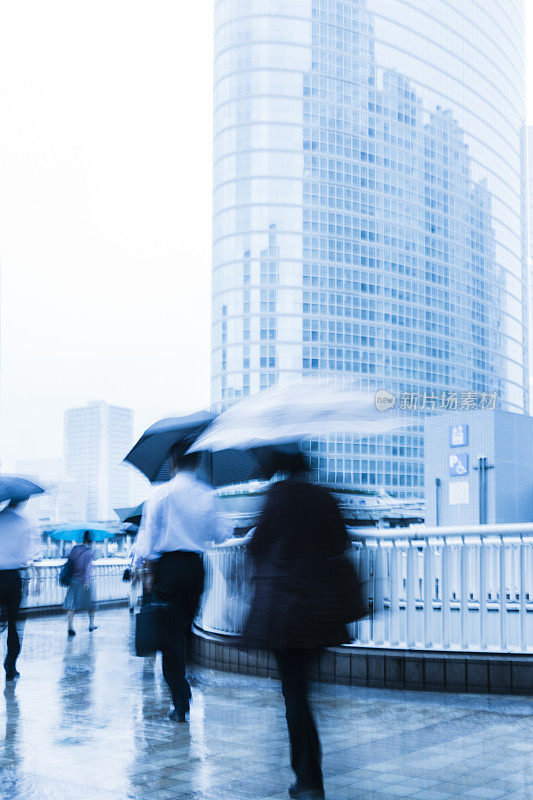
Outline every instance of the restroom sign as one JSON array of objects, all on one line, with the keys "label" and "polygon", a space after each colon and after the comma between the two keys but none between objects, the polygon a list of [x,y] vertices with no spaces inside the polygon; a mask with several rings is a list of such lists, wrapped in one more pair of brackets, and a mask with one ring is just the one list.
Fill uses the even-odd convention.
[{"label": "restroom sign", "polygon": [[456,424],[449,427],[449,441],[450,447],[457,447],[466,446],[468,443],[468,424]]}]

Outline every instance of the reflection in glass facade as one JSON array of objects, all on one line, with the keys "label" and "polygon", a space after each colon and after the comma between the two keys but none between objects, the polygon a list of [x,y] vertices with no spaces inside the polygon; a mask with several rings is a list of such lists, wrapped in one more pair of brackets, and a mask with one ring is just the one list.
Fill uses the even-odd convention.
[{"label": "reflection in glass facade", "polygon": [[[523,0],[216,0],[213,306],[213,402],[220,407],[274,383],[304,376],[330,376],[373,391],[384,387],[399,396],[407,392],[436,405],[454,392],[498,393],[501,408],[521,412],[527,408],[527,288]],[[400,494],[421,494],[423,441],[418,433],[401,433],[379,442],[338,437],[308,445],[322,481],[350,486],[382,487]]]}]

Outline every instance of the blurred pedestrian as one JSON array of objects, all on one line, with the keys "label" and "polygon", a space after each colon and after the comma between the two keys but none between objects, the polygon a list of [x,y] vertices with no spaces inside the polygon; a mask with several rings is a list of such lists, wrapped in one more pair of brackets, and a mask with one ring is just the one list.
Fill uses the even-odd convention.
[{"label": "blurred pedestrian", "polygon": [[75,612],[87,612],[89,619],[89,632],[93,632],[97,627],[94,622],[95,608],[94,594],[92,578],[93,566],[93,551],[90,531],[85,531],[82,544],[76,545],[72,548],[68,558],[71,568],[71,579],[67,591],[63,607],[67,610],[68,637],[72,637],[76,635],[73,625]]},{"label": "blurred pedestrian", "polygon": [[16,668],[16,662],[21,649],[21,637],[18,625],[19,613],[22,597],[22,586],[21,571],[40,557],[42,548],[38,533],[20,512],[24,504],[11,501],[0,513],[0,606],[4,611],[8,629],[7,644],[7,652],[4,662],[6,681],[11,681],[20,676]]},{"label": "blurred pedestrian", "polygon": [[273,651],[276,657],[286,709],[286,717],[291,748],[291,763],[297,781],[289,790],[289,796],[303,800],[319,800],[324,797],[320,742],[308,697],[308,667],[322,647],[339,645],[350,641],[347,626],[351,612],[346,608],[344,587],[338,586],[346,577],[346,564],[339,569],[348,547],[348,535],[344,521],[333,497],[325,488],[309,481],[307,463],[301,454],[280,453],[280,471],[289,477],[269,486],[262,514],[248,547],[254,566],[254,587],[249,616],[244,628],[243,646]]},{"label": "blurred pedestrian", "polygon": [[173,705],[168,716],[173,721],[185,721],[190,706],[191,692],[186,676],[186,638],[190,636],[192,623],[199,607],[204,584],[203,553],[210,543],[223,541],[228,535],[217,515],[215,493],[195,476],[201,456],[197,453],[180,457],[182,449],[174,448],[171,454],[174,477],[158,489],[144,505],[140,530],[133,548],[137,562],[141,559],[152,563],[153,580],[151,588],[153,601],[166,605],[164,628],[161,646],[164,677],[169,689]]}]

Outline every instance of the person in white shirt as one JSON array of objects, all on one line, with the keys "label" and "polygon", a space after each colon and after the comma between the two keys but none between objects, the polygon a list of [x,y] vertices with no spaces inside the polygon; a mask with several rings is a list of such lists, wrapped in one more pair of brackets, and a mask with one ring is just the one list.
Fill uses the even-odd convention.
[{"label": "person in white shirt", "polygon": [[40,557],[42,548],[38,534],[33,527],[18,511],[21,504],[11,501],[0,513],[0,607],[5,610],[8,625],[7,650],[4,666],[7,681],[15,680],[19,675],[15,664],[21,649],[21,639],[17,626],[22,595],[22,582],[20,570],[25,568]]},{"label": "person in white shirt", "polygon": [[174,703],[168,717],[174,721],[184,721],[189,708],[191,692],[186,676],[185,651],[185,638],[190,632],[192,623],[199,606],[204,584],[203,553],[209,545],[227,539],[229,533],[218,517],[214,492],[194,476],[201,456],[194,454],[178,457],[174,449],[171,455],[175,476],[156,491],[144,505],[140,529],[133,548],[135,567],[141,559],[153,562],[153,596],[156,601],[169,603],[168,622],[164,645],[162,649],[163,674]]}]

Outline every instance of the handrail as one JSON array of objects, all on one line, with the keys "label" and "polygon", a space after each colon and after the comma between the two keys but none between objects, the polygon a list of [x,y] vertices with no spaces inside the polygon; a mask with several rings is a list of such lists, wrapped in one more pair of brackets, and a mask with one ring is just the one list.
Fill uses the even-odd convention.
[{"label": "handrail", "polygon": [[[352,552],[363,580],[371,610],[369,618],[351,626],[353,646],[460,652],[533,653],[533,525],[524,525],[472,526],[465,528],[423,528],[418,526],[399,530],[353,530]],[[208,631],[237,636],[242,630],[251,598],[252,580],[251,567],[246,552],[247,536],[209,549],[206,559],[206,589],[198,624]],[[35,563],[25,574],[23,605],[25,609],[62,606],[66,590],[59,583],[59,572],[65,559],[50,559]],[[121,580],[127,561],[122,558],[103,558],[94,561],[95,598],[101,602],[126,599],[129,586]]]},{"label": "handrail", "polygon": [[[63,603],[67,590],[59,584],[59,574],[66,559],[46,559],[35,563],[22,573],[23,577],[23,593],[22,608],[28,610],[32,609],[60,607]],[[93,573],[95,600],[99,602],[118,601],[126,599],[128,592],[128,584],[123,582],[122,577],[124,570],[128,563],[127,559],[113,558],[104,558],[93,561]]]},{"label": "handrail", "polygon": [[[371,610],[369,618],[351,626],[353,646],[467,652],[533,653],[533,525],[487,526],[460,528],[413,528],[399,530],[373,530],[362,537],[360,528],[353,531],[352,553],[360,571]],[[209,549],[206,560],[207,586],[198,623],[205,631],[234,635],[241,633],[248,611],[252,589],[251,564],[246,556],[246,538]]]}]

